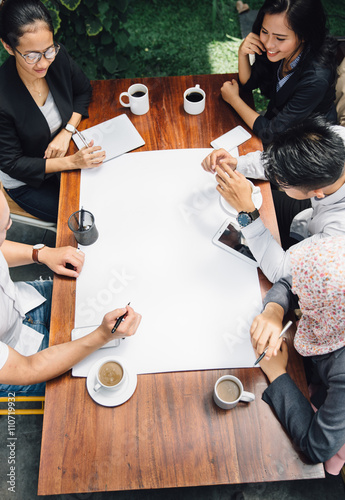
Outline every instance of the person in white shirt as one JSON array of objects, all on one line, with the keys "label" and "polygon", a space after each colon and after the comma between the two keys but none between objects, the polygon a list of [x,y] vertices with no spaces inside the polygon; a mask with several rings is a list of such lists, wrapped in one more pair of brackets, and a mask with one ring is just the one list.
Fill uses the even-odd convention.
[{"label": "person in white shirt", "polygon": [[[56,273],[72,278],[77,278],[82,269],[84,261],[84,253],[72,247],[50,248],[43,245],[32,246],[6,240],[6,234],[11,225],[10,212],[4,195],[0,190],[0,395],[7,395],[9,391],[19,393],[42,394],[44,390],[44,382],[60,375],[87,356],[114,338],[121,338],[133,335],[140,324],[141,316],[128,306],[106,313],[100,326],[84,338],[58,345],[48,347],[50,315],[50,303],[52,288],[52,281],[39,281],[27,283],[12,281],[9,274],[9,268],[33,263],[34,261],[45,264]],[[128,314],[115,333],[111,333],[115,320],[124,314]]]},{"label": "person in white shirt", "polygon": [[[276,198],[280,197],[284,200],[281,218],[288,213],[292,220],[290,232],[298,242],[293,247],[304,245],[325,237],[345,234],[345,127],[328,125],[321,117],[313,117],[281,134],[266,148],[264,153],[258,152],[248,154],[237,159],[224,150],[215,150],[206,157],[201,164],[205,170],[216,174],[217,189],[227,202],[239,212],[237,219],[249,247],[260,267],[269,280],[274,283],[283,277],[289,281],[291,277],[290,253],[282,248],[264,225],[251,199],[251,187],[245,176],[253,178],[266,179],[277,185],[284,192],[276,191]],[[311,207],[298,213],[303,206],[303,202]],[[277,213],[278,226],[280,217]]]}]

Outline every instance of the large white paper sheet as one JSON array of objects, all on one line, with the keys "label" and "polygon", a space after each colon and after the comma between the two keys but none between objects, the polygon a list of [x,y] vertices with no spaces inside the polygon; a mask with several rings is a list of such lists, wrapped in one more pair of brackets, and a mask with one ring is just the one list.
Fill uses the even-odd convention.
[{"label": "large white paper sheet", "polygon": [[[84,268],[77,282],[75,327],[99,324],[106,312],[129,302],[142,316],[142,322],[136,335],[121,342],[120,346],[110,350],[129,360],[139,373],[243,367],[253,366],[255,358],[250,341],[249,329],[253,318],[261,309],[261,298],[257,269],[214,245],[211,239],[227,216],[220,205],[214,176],[202,170],[200,163],[210,149],[191,149],[132,153],[124,155],[107,163],[98,169],[82,171],[80,205],[94,214],[100,237],[91,247],[81,247],[86,255]],[[104,348],[73,368],[73,375],[86,376],[89,368],[97,358],[111,352]]]}]

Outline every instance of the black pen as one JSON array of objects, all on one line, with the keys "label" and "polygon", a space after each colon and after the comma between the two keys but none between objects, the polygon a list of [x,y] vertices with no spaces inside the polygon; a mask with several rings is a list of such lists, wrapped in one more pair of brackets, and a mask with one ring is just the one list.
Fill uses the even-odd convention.
[{"label": "black pen", "polygon": [[[123,319],[127,316],[128,312],[126,312],[126,313],[122,315],[118,318],[117,319],[113,328],[111,332],[113,334],[114,334],[119,326]],[[130,305],[130,302],[127,304]]]},{"label": "black pen", "polygon": [[[292,321],[288,321],[288,322],[285,326],[281,332],[279,336],[279,339],[285,334],[288,329],[292,324]],[[266,354],[268,349],[268,346],[263,352],[257,359],[254,364],[255,367],[263,358]]]}]

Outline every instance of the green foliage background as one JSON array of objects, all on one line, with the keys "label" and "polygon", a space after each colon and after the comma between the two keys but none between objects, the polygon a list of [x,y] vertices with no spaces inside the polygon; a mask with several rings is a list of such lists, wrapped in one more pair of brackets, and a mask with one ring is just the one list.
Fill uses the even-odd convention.
[{"label": "green foliage background", "polygon": [[129,34],[124,25],[127,18],[127,13],[131,0],[42,0],[51,13],[57,38],[63,43],[88,76],[92,79],[112,78],[121,75],[130,68],[133,48],[129,42]]},{"label": "green foliage background", "polygon": [[[42,0],[51,12],[55,29],[55,38],[65,44],[70,54],[83,69],[90,79],[180,75],[189,74],[227,73],[237,72],[237,58],[238,48],[241,41],[239,18],[236,8],[236,0],[180,0],[176,2],[169,0]],[[322,0],[328,16],[330,30],[333,35],[345,35],[345,6],[343,1],[335,0]],[[246,0],[251,9],[258,9],[264,0]],[[265,106],[258,93],[255,98],[259,110]],[[0,49],[0,63],[6,59],[7,53]]]}]

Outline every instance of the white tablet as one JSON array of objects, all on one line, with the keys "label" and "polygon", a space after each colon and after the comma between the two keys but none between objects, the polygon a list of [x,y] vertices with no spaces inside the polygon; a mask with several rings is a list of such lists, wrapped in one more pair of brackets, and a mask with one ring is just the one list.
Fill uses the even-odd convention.
[{"label": "white tablet", "polygon": [[237,222],[234,218],[230,217],[231,218],[226,219],[222,225],[213,238],[212,242],[216,245],[241,259],[254,266],[258,268],[258,264],[251,252],[249,248]]}]

